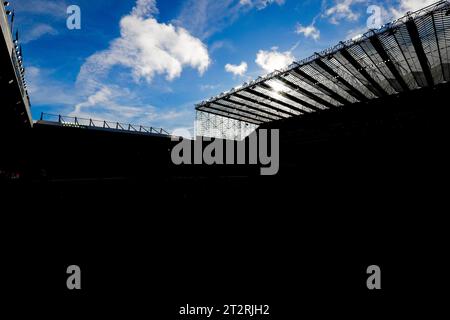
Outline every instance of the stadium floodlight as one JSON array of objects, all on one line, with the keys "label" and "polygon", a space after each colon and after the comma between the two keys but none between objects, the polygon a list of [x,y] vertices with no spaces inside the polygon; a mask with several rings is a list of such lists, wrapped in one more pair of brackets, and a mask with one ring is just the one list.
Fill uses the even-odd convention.
[{"label": "stadium floodlight", "polygon": [[12,11],[8,10],[6,10],[6,15],[8,15],[8,16],[12,14]]},{"label": "stadium floodlight", "polygon": [[11,4],[7,1],[4,1],[3,3],[5,7],[9,6]]}]

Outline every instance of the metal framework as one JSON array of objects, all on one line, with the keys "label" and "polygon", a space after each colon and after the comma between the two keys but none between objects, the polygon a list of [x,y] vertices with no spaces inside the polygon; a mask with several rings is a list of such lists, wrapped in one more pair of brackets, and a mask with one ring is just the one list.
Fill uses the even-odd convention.
[{"label": "metal framework", "polygon": [[213,111],[209,112],[205,112],[197,111],[196,128],[196,136],[227,139],[228,140],[241,140],[256,130],[261,122],[245,122],[236,117],[228,115],[220,111],[218,112]]},{"label": "metal framework", "polygon": [[144,126],[101,120],[89,119],[76,117],[57,115],[45,113],[41,113],[41,116],[39,122],[44,123],[49,123],[56,124],[67,127],[95,129],[105,130],[122,131],[145,134],[170,135],[170,133],[165,130],[161,128],[149,127]]},{"label": "metal framework", "polygon": [[243,138],[242,135],[228,134],[227,130],[239,130],[243,127],[256,129],[259,125],[276,120],[349,105],[424,87],[430,87],[447,81],[450,77],[450,2],[440,1],[432,5],[398,19],[375,30],[370,30],[356,39],[349,40],[300,61],[294,62],[285,69],[276,71],[258,79],[196,105],[197,115],[197,130],[201,133],[207,131],[214,132],[214,136],[226,138]]}]

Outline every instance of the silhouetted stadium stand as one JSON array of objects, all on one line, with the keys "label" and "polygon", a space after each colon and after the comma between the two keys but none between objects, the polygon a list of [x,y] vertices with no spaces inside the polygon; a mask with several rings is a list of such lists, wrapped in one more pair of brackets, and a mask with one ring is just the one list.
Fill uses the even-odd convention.
[{"label": "silhouetted stadium stand", "polygon": [[[257,121],[262,128],[281,129],[281,162],[279,174],[274,177],[259,177],[259,166],[216,166],[196,165],[176,166],[172,164],[170,154],[175,142],[161,129],[102,122],[92,123],[90,119],[70,119],[58,116],[53,122],[43,118],[27,129],[10,131],[2,129],[3,155],[1,159],[2,180],[15,184],[41,185],[56,189],[64,196],[70,197],[80,191],[85,197],[95,191],[96,197],[109,198],[111,193],[125,195],[148,191],[158,195],[174,188],[194,204],[199,194],[213,202],[214,195],[226,194],[232,190],[236,198],[266,195],[267,199],[302,193],[305,198],[317,199],[316,189],[327,193],[333,187],[332,197],[344,194],[340,184],[350,181],[356,182],[345,191],[366,196],[381,187],[394,193],[393,186],[416,192],[426,183],[429,191],[428,173],[437,174],[445,156],[443,152],[447,136],[446,121],[448,114],[446,103],[449,77],[447,43],[449,3],[444,1],[409,15],[351,42],[342,43],[338,46],[243,87],[207,101],[196,108],[201,112],[207,112],[210,104],[228,105],[231,100],[241,101],[238,106],[246,109],[242,94],[260,103],[252,102],[252,112],[257,113],[259,107],[266,115],[265,121]],[[265,96],[275,78],[292,87],[289,77],[300,72],[303,82],[309,83],[285,94],[282,108],[276,98]],[[298,95],[306,96],[314,112],[289,110],[292,99],[300,99]],[[32,195],[47,194],[46,187],[39,187]],[[310,75],[307,70],[312,64],[317,71]],[[277,114],[285,116],[275,116],[268,113],[269,106]],[[9,116],[2,115],[2,120],[13,121]],[[417,34],[422,38],[422,45],[417,44]],[[286,112],[297,113],[297,116],[286,116]],[[403,42],[394,46],[398,36]],[[370,66],[370,62],[379,60],[379,64]],[[365,54],[356,48],[366,48]],[[136,187],[129,188],[130,183],[136,183]],[[408,51],[400,54],[399,48]]]}]

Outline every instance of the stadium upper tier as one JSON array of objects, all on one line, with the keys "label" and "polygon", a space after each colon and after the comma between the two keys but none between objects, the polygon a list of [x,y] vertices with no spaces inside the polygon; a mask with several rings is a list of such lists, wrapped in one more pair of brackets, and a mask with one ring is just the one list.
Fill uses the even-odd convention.
[{"label": "stadium upper tier", "polygon": [[450,77],[449,45],[450,41],[450,2],[441,1],[387,24],[378,29],[370,30],[363,35],[339,44],[334,47],[300,61],[294,62],[286,68],[272,73],[196,105],[197,111],[248,123],[258,125],[272,121],[324,110],[344,107],[351,104],[366,102],[374,99],[447,82]]}]

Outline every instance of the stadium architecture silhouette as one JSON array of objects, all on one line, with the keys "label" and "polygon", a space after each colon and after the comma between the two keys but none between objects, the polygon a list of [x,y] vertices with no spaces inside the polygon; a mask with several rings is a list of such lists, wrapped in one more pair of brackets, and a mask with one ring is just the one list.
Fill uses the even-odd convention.
[{"label": "stadium architecture silhouette", "polygon": [[[217,306],[227,303],[268,303],[275,311],[265,319],[290,319],[309,312],[332,317],[344,312],[346,317],[379,319],[388,314],[398,314],[437,311],[447,295],[441,293],[448,270],[448,223],[443,222],[448,205],[449,151],[450,2],[444,0],[329,49],[197,105],[197,135],[222,138],[229,145],[251,140],[253,131],[277,129],[279,134],[279,169],[276,175],[262,175],[259,164],[211,165],[174,165],[171,153],[179,144],[162,128],[45,114],[32,122],[31,113],[33,94],[28,95],[19,35],[12,26],[13,10],[0,3],[0,196],[2,220],[2,267],[6,267],[1,285],[15,313],[24,311],[71,316],[91,314],[155,315],[175,315],[177,304],[205,303]],[[82,268],[82,291],[66,290],[67,268],[74,263]],[[369,265],[381,266],[382,290],[367,290],[367,270]]]},{"label": "stadium architecture silhouette", "polygon": [[[272,73],[200,103],[196,106],[198,135],[233,140],[244,140],[253,131],[263,129],[280,129],[280,172],[276,177],[262,178],[257,165],[211,166],[177,166],[172,163],[170,153],[175,144],[165,129],[89,119],[45,114],[35,121],[31,121],[30,100],[27,90],[19,34],[13,30],[13,13],[6,7],[1,5],[0,74],[0,120],[2,147],[0,160],[1,180],[7,183],[41,184],[45,185],[87,183],[112,185],[126,181],[145,181],[146,187],[158,190],[160,186],[185,185],[195,184],[195,188],[187,187],[180,192],[193,197],[197,190],[213,194],[220,190],[258,188],[259,192],[277,193],[302,192],[315,197],[315,190],[332,189],[339,193],[339,186],[342,180],[355,182],[354,192],[360,193],[362,184],[370,189],[382,183],[386,191],[393,186],[392,177],[408,189],[412,188],[410,172],[415,171],[415,179],[426,178],[430,173],[422,170],[438,170],[446,134],[447,102],[450,74],[450,2],[440,1],[432,5],[347,41]],[[261,179],[270,179],[272,185],[285,187],[262,187]],[[293,180],[297,185],[296,189],[286,188]],[[216,183],[217,189],[207,187],[209,183]]]}]

